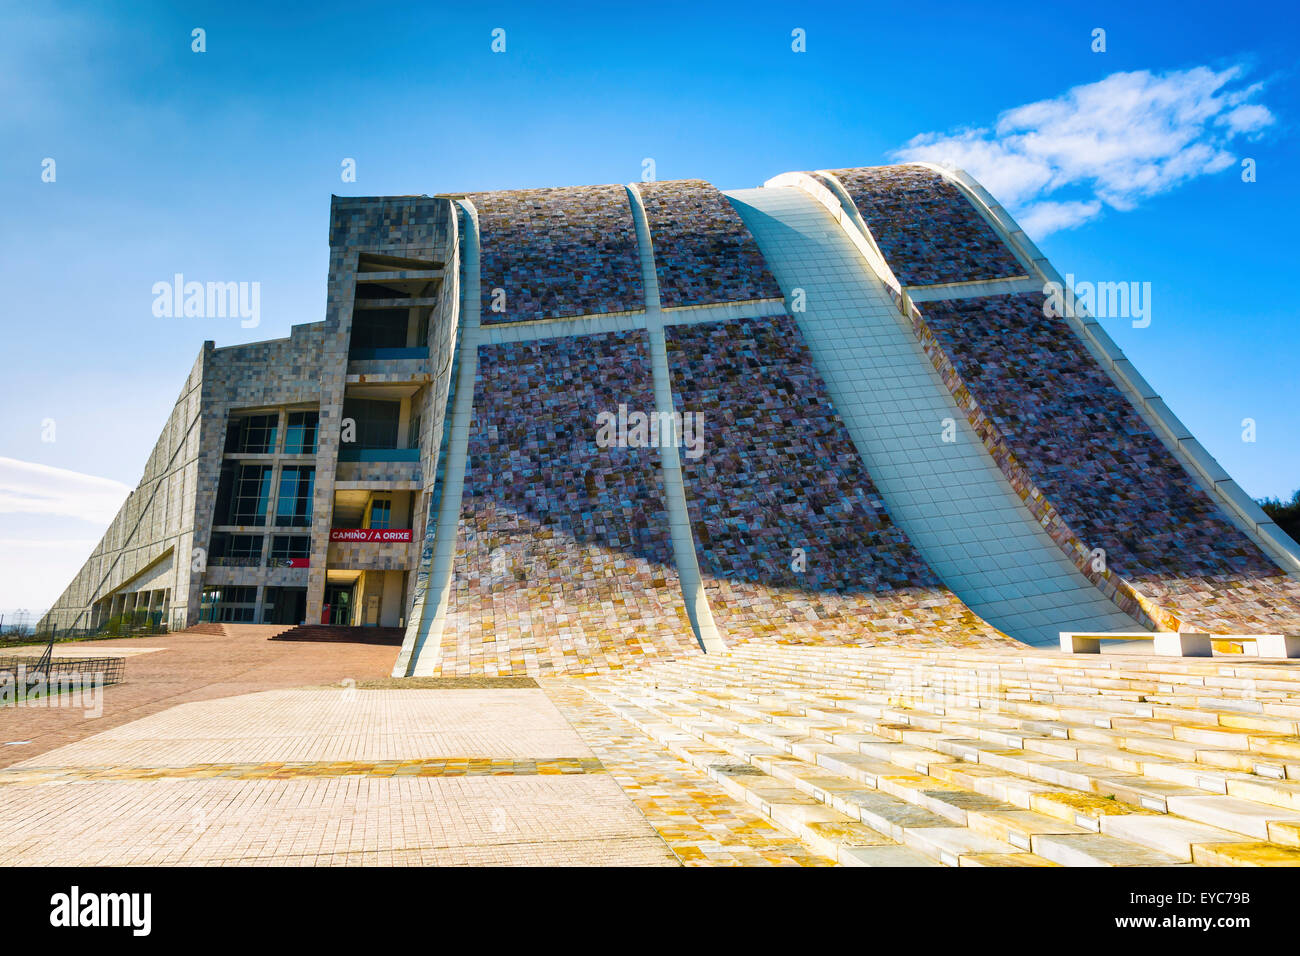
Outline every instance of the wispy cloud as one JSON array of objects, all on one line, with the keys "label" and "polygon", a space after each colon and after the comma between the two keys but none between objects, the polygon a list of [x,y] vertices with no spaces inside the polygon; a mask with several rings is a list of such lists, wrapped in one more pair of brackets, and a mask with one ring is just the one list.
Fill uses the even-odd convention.
[{"label": "wispy cloud", "polygon": [[1029,234],[1039,237],[1089,221],[1108,207],[1121,211],[1197,177],[1221,171],[1235,163],[1234,139],[1255,139],[1276,120],[1270,109],[1256,101],[1263,84],[1241,85],[1245,67],[1235,66],[1216,71],[1205,66],[1162,73],[1143,71],[1115,73],[1095,83],[1078,86],[1057,97],[1017,107],[1001,114],[992,126],[918,135],[890,155],[899,161],[926,160],[965,168],[1013,213]]},{"label": "wispy cloud", "polygon": [[113,480],[30,462],[0,456],[0,514],[26,514],[69,517],[105,526],[112,520],[131,490],[128,486]]}]

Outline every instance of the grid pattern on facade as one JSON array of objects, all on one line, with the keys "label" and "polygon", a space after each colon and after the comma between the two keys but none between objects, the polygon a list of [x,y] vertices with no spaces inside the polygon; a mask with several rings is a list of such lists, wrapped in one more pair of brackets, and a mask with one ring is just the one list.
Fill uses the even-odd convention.
[{"label": "grid pattern on facade", "polygon": [[1025,274],[1017,259],[956,186],[935,171],[916,165],[828,170],[845,188],[896,276],[903,285],[925,286],[934,284],[1015,277]]},{"label": "grid pattern on facade", "polygon": [[598,413],[626,407],[652,411],[653,395],[645,333],[630,332],[481,347],[448,618],[439,655],[440,674],[532,674],[603,671],[650,658],[697,652],[674,565],[657,448],[602,447],[598,440]]},{"label": "grid pattern on facade", "polygon": [[677,410],[703,416],[703,454],[683,457],[683,472],[692,527],[713,615],[729,640],[756,638],[793,643],[979,643],[1003,639],[944,586],[891,519],[833,406],[795,322],[787,317],[670,327],[667,331],[668,355]]},{"label": "grid pattern on facade", "polygon": [[275,521],[276,527],[310,527],[312,520],[312,510],[315,466],[284,466],[281,470]]},{"label": "grid pattern on facade", "polygon": [[289,412],[285,441],[284,453],[292,455],[297,454],[311,455],[316,453],[319,413],[315,411]]},{"label": "grid pattern on facade", "polygon": [[265,523],[272,477],[272,469],[270,465],[256,464],[244,464],[237,467],[228,521],[231,525],[261,525]]},{"label": "grid pattern on facade", "polygon": [[270,454],[275,452],[278,430],[278,414],[265,414],[230,418],[227,434],[227,451],[242,454]]},{"label": "grid pattern on facade", "polygon": [[666,308],[781,297],[781,292],[747,227],[724,196],[714,186],[702,180],[638,183],[653,244],[662,307]]},{"label": "grid pattern on facade", "polygon": [[486,325],[644,309],[644,292],[633,220],[625,186],[610,185],[536,189],[470,194],[478,212],[481,255],[481,322]]}]

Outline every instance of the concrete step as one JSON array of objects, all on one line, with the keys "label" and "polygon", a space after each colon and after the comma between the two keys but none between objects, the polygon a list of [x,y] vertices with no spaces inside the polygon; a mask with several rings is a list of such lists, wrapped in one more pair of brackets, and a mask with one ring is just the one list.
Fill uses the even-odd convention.
[{"label": "concrete step", "polygon": [[928,866],[936,863],[900,845],[880,832],[812,797],[749,762],[745,754],[736,754],[720,747],[687,743],[671,722],[662,720],[655,711],[635,705],[620,705],[616,696],[596,693],[596,697],[625,719],[718,783],[732,796],[749,804],[795,835],[812,851],[846,865],[861,866]]},{"label": "concrete step", "polygon": [[[1293,751],[1300,741],[1280,735],[1264,735],[1226,728],[1218,732],[1179,727],[1177,737],[1171,731],[1163,737],[1130,730],[1107,733],[1107,728],[1094,726],[1098,721],[1083,722],[1076,713],[1069,719],[1054,722],[1053,736],[1103,742],[1113,748],[1105,754],[1109,768],[1140,772],[1139,763],[1160,758],[1203,763],[1221,769],[1233,769],[1274,779],[1287,778],[1297,766],[1285,763],[1284,755]],[[971,735],[1011,746],[1039,750],[1068,757],[1069,745],[1050,740],[1031,737],[1048,721],[1018,717],[1022,730],[1016,730],[1016,718],[1009,720],[1005,715],[971,714],[978,719]],[[833,720],[843,720],[844,710],[854,710],[867,715],[883,713],[879,698],[861,697],[842,700],[842,706],[809,710]],[[928,723],[949,730],[953,729],[954,721],[943,722],[939,712],[950,717],[962,711],[931,705],[937,714]],[[926,718],[913,710],[911,720],[914,725],[926,726]],[[1200,738],[1218,746],[1201,746],[1196,737],[1202,733],[1208,735]],[[1133,725],[1147,730],[1153,723],[1134,721]],[[791,688],[784,693],[798,696],[801,691]],[[990,725],[990,720],[1002,722],[1003,729]],[[1125,761],[1125,750],[1136,756]]]},{"label": "concrete step", "polygon": [[[596,696],[678,754],[714,777],[726,776],[726,788],[756,806],[823,854],[862,866],[860,848],[864,833],[896,842],[942,865],[1050,865],[1052,861],[1033,848],[1033,839],[1045,833],[1088,831],[1039,815],[1022,813],[1020,821],[994,823],[991,817],[971,826],[971,814],[1017,813],[1015,806],[921,775],[897,774],[898,766],[855,753],[816,750],[801,758],[741,733],[730,733],[687,708],[649,699],[615,686]],[[1126,856],[1112,849],[1109,865],[1152,865],[1178,862],[1139,847]],[[704,742],[707,748],[682,744],[682,729]],[[681,701],[685,694],[663,692],[663,696]],[[808,738],[782,741],[794,748]],[[844,819],[865,826],[865,830],[845,825]],[[1014,833],[1017,839],[1002,839],[997,833]],[[825,841],[839,841],[833,853]],[[763,728],[746,724],[754,732]]]},{"label": "concrete step", "polygon": [[[798,713],[799,702],[790,700],[785,708],[763,708],[733,696],[715,697],[734,712],[730,714],[697,700],[693,703],[732,729],[740,729],[745,715],[758,719],[742,729],[776,748],[808,731],[836,744],[925,773],[932,763],[955,759],[982,761],[1016,775],[1054,785],[1099,792],[1164,813],[1168,795],[1192,795],[1199,791],[1223,793],[1234,791],[1241,797],[1289,809],[1298,807],[1300,785],[1164,759],[1153,759],[1140,740],[1136,752],[1119,747],[1099,747],[1067,738],[1029,738],[971,725],[934,720],[939,725],[995,738],[993,743],[943,736],[942,732],[916,731],[909,725],[863,718],[853,709],[822,705],[807,708],[808,714]],[[1192,758],[1199,752],[1194,749],[1167,751]],[[1080,727],[1077,732],[1089,737],[1104,732]],[[1031,749],[1018,750],[998,745],[1018,742]],[[1139,785],[1144,772],[1152,776],[1151,786]],[[1115,735],[1115,740],[1124,745],[1129,736]],[[1126,777],[1113,786],[1112,779]]]},{"label": "concrete step", "polygon": [[[731,760],[750,769],[732,774],[764,778],[753,785],[778,799],[763,810],[809,839],[837,839],[837,827],[852,822],[943,865],[1018,865],[1088,865],[1184,865],[1231,858],[1226,848],[1262,844],[1289,852],[1300,848],[1300,783],[1291,779],[1285,759],[1298,743],[1282,731],[1292,726],[1285,717],[1170,707],[1159,717],[1145,700],[1116,698],[1125,678],[1111,676],[1091,695],[1084,676],[1073,672],[1063,706],[1031,699],[1024,689],[1001,687],[989,695],[898,693],[897,671],[882,660],[851,668],[820,660],[789,666],[802,649],[766,649],[651,665],[592,691],[641,709],[639,726],[661,741],[681,746],[683,734],[713,749],[688,753],[683,759]],[[857,831],[849,828],[832,856],[848,861]],[[1300,701],[1300,681],[1286,680],[1278,697]],[[1178,673],[1172,676],[1203,681],[1215,675]],[[841,660],[862,649],[836,649]],[[1261,853],[1237,849],[1242,861]]]}]

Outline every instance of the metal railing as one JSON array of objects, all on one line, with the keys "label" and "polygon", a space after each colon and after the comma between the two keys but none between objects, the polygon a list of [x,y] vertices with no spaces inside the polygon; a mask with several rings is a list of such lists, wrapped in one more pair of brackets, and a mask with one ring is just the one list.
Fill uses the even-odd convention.
[{"label": "metal railing", "polygon": [[45,643],[50,644],[81,640],[111,639],[121,637],[137,637],[169,633],[170,629],[167,620],[155,612],[142,619],[134,619],[127,615],[117,616],[96,626],[53,628],[48,626],[9,631],[0,635],[0,647]]},{"label": "metal railing", "polygon": [[0,685],[16,684],[26,691],[39,681],[43,681],[46,687],[70,688],[91,685],[106,686],[124,681],[125,657],[69,658],[52,658],[44,654],[40,658],[8,656],[0,658]]}]

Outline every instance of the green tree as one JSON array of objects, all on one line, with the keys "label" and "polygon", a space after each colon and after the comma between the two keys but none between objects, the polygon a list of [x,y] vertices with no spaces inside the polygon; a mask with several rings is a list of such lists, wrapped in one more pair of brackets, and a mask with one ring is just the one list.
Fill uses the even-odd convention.
[{"label": "green tree", "polygon": [[1266,498],[1259,501],[1260,506],[1269,517],[1287,534],[1293,539],[1300,543],[1300,489],[1298,489],[1287,503],[1277,498]]}]

